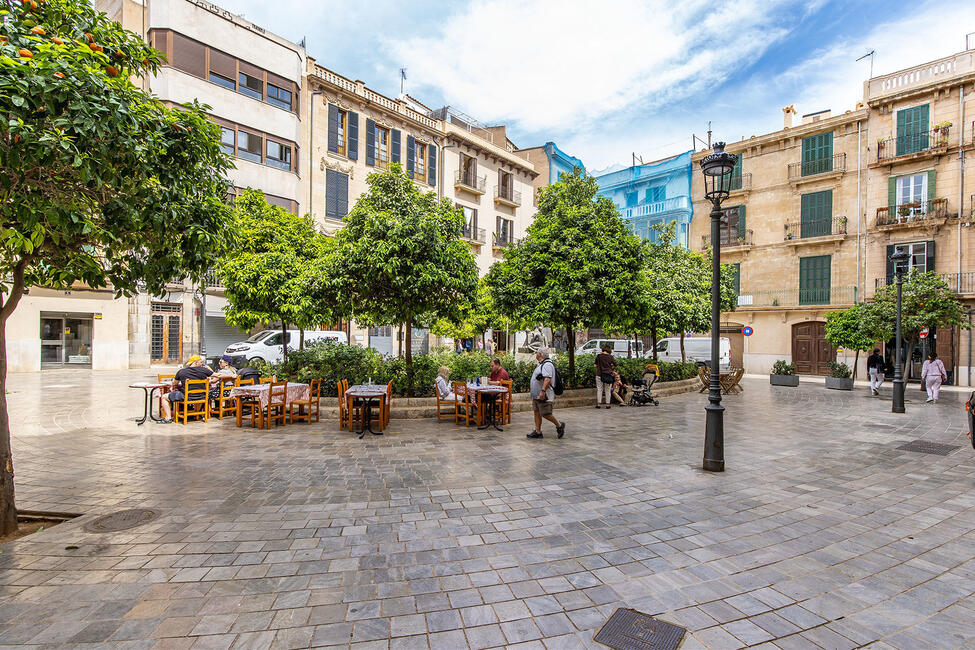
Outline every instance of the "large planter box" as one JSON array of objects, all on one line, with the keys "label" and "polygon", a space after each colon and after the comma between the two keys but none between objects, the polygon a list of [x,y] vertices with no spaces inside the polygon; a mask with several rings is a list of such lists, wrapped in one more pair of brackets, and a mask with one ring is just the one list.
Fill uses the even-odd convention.
[{"label": "large planter box", "polygon": [[799,383],[799,375],[786,375],[770,374],[770,384],[774,386],[781,386],[798,387]]},{"label": "large planter box", "polygon": [[843,390],[852,391],[854,386],[853,378],[846,378],[826,377],[825,380],[827,389]]}]

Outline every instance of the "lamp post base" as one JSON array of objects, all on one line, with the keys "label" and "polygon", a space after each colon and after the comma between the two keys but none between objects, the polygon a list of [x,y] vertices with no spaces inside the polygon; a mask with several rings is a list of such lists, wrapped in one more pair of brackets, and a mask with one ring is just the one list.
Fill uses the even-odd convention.
[{"label": "lamp post base", "polygon": [[905,408],[904,404],[905,396],[905,384],[903,380],[895,379],[893,383],[892,413],[905,413]]},{"label": "lamp post base", "polygon": [[706,407],[706,433],[703,469],[707,471],[720,472],[725,470],[723,442],[723,420],[724,406],[711,402]]}]

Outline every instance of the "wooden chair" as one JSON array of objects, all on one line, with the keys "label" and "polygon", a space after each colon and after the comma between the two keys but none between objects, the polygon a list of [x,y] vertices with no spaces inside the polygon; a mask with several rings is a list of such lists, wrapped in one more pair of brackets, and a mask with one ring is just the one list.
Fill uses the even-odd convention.
[{"label": "wooden chair", "polygon": [[276,381],[276,376],[271,376],[273,377],[261,377],[259,381],[260,384],[266,384],[271,383]]},{"label": "wooden chair", "polygon": [[[297,400],[293,401],[288,404],[288,422],[291,423],[298,420],[311,423],[314,415],[314,421],[318,422],[320,418],[320,391],[321,379],[310,380],[309,395],[309,400]],[[298,408],[298,413],[294,413],[296,405]]]},{"label": "wooden chair", "polygon": [[345,393],[349,386],[348,380],[340,380],[337,384],[337,390],[339,410],[339,424],[340,430],[344,428],[350,427],[350,412]]},{"label": "wooden chair", "polygon": [[[175,378],[175,374],[157,374],[157,379],[158,383],[172,383]],[[161,389],[158,394],[158,402],[157,407],[161,418],[162,410],[162,402],[164,398],[165,389]]]},{"label": "wooden chair", "polygon": [[225,377],[218,380],[216,386],[218,392],[214,402],[215,406],[211,408],[211,414],[222,419],[224,415],[229,414],[235,415],[237,410],[236,399],[230,396],[230,393],[233,388],[239,385],[239,379],[236,377]]},{"label": "wooden chair", "polygon": [[[242,397],[237,400],[239,408],[237,410],[238,417],[237,422],[238,427],[242,426],[242,419],[246,416],[252,415],[254,410],[259,403],[258,399],[251,397]],[[252,386],[256,383],[254,378],[240,379],[239,376],[237,386]]]},{"label": "wooden chair", "polygon": [[454,414],[455,424],[459,424],[462,418],[466,426],[470,426],[472,422],[476,424],[477,415],[476,410],[476,406],[470,399],[470,395],[465,382],[452,382],[452,387],[455,397],[455,412]]},{"label": "wooden chair", "polygon": [[186,380],[183,390],[184,397],[183,401],[174,403],[175,409],[174,421],[186,424],[190,418],[203,418],[205,423],[210,415],[209,382],[206,378],[198,380]]},{"label": "wooden chair", "polygon": [[699,378],[702,383],[702,387],[700,388],[699,393],[703,393],[709,391],[710,381],[710,368],[705,365],[701,365],[698,370],[698,374]]},{"label": "wooden chair", "polygon": [[506,388],[506,393],[502,394],[500,398],[500,403],[502,419],[502,424],[510,424],[511,418],[511,402],[513,394],[513,380],[500,380],[498,384]]},{"label": "wooden chair", "polygon": [[[441,422],[443,417],[452,417],[456,419],[456,410],[455,403],[451,401],[445,401],[440,398],[438,385],[434,382],[434,394],[437,402],[437,415],[438,423]],[[442,410],[446,407],[446,411]]]},{"label": "wooden chair", "polygon": [[254,400],[249,417],[252,428],[253,427],[270,429],[271,422],[280,420],[282,425],[286,423],[287,413],[287,381],[270,383],[267,406],[262,408],[258,400]]}]

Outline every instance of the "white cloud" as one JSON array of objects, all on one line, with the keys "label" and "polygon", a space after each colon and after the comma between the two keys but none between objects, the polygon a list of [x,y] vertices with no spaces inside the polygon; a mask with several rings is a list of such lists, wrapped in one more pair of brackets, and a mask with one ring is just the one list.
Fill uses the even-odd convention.
[{"label": "white cloud", "polygon": [[787,33],[778,20],[782,7],[795,5],[781,0],[746,0],[714,6],[709,0],[659,1],[622,0],[595,5],[589,0],[531,0],[517,4],[501,0],[477,0],[464,11],[447,18],[433,36],[392,39],[386,42],[391,59],[409,63],[411,84],[434,89],[482,121],[509,121],[528,131],[547,129],[562,132],[639,104],[644,109],[660,106],[716,84],[745,62],[753,60]]}]

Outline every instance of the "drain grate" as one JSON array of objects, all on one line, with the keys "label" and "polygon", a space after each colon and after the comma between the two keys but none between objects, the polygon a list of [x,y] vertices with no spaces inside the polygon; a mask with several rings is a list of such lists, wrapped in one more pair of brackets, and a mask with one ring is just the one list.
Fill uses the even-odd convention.
[{"label": "drain grate", "polygon": [[659,620],[635,610],[618,608],[594,637],[595,641],[616,650],[676,650],[680,644],[686,631],[684,628]]},{"label": "drain grate", "polygon": [[84,530],[95,533],[116,532],[127,530],[147,523],[157,518],[160,513],[155,509],[143,509],[124,510],[100,517],[84,525]]},{"label": "drain grate", "polygon": [[896,449],[914,452],[946,456],[961,447],[957,445],[951,445],[936,443],[918,439],[909,442],[896,448]]}]

